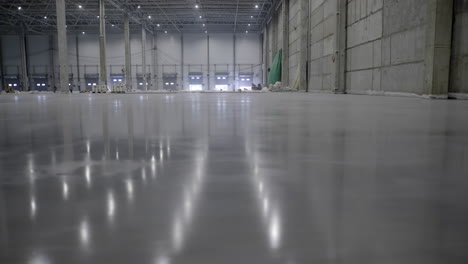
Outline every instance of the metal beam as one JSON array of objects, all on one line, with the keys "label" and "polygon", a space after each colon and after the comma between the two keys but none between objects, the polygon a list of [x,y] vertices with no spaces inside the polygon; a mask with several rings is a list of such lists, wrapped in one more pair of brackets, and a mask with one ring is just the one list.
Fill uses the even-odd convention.
[{"label": "metal beam", "polygon": [[26,42],[26,38],[25,34],[24,27],[21,27],[20,32],[19,41],[20,39],[20,44],[21,64],[21,69],[22,87],[22,91],[28,91],[29,89],[28,63],[27,56]]},{"label": "metal beam", "polygon": [[210,69],[210,38],[208,34],[207,35],[207,73],[207,89],[210,90],[211,88],[211,82],[210,78],[211,74]]},{"label": "metal beam", "polygon": [[152,86],[154,90],[158,90],[158,85],[159,87],[158,80],[158,70],[157,51],[157,37],[156,33],[153,33],[152,36]]},{"label": "metal beam", "polygon": [[144,26],[142,26],[142,65],[143,83],[144,90],[147,91],[148,89],[147,85],[148,79],[147,81],[146,63],[146,31]]},{"label": "metal beam", "polygon": [[100,9],[100,13],[99,17],[100,21],[100,33],[99,37],[100,49],[100,79],[101,85],[106,85],[107,87],[107,81],[106,50],[106,37],[105,16],[105,7],[104,0],[99,0]]},{"label": "metal beam", "polygon": [[2,38],[0,35],[0,71],[1,85],[0,92],[6,89],[5,84],[4,73],[3,56],[3,49],[2,42]]},{"label": "metal beam", "polygon": [[233,34],[233,91],[236,91],[237,85],[236,80],[237,82],[236,75],[236,34]]},{"label": "metal beam", "polygon": [[185,79],[184,76],[185,75],[184,70],[184,41],[183,34],[181,34],[181,90],[184,90]]},{"label": "metal beam", "polygon": [[128,14],[124,14],[124,30],[125,50],[125,70],[126,90],[131,92],[132,88],[132,79],[131,66],[131,62],[130,33],[129,22],[129,18]]},{"label": "metal beam", "polygon": [[80,68],[80,64],[79,47],[79,36],[80,35],[76,34],[75,39],[76,56],[77,70],[77,87],[79,92],[81,92],[81,85]]},{"label": "metal beam", "polygon": [[54,52],[55,52],[54,48],[55,46],[55,42],[54,35],[50,34],[52,35],[49,35],[49,69],[50,89],[48,90],[56,91],[56,87],[55,70],[55,65]]},{"label": "metal beam", "polygon": [[60,85],[59,90],[64,93],[69,93],[68,85],[69,81],[68,60],[68,54],[66,25],[66,11],[65,0],[56,0],[57,29],[58,47],[60,81]]}]

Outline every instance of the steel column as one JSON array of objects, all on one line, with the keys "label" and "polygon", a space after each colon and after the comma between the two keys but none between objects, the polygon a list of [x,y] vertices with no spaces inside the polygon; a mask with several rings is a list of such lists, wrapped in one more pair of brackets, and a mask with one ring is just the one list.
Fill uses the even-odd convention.
[{"label": "steel column", "polygon": [[106,63],[106,35],[105,14],[105,5],[104,0],[99,0],[100,14],[99,18],[100,20],[100,33],[99,37],[100,51],[100,84],[103,85],[107,86],[108,82]]},{"label": "steel column", "polygon": [[131,59],[130,38],[129,18],[128,14],[124,14],[124,30],[125,50],[125,70],[126,90],[131,92],[132,88],[132,82],[131,63]]},{"label": "steel column", "polygon": [[146,30],[143,24],[142,27],[142,64],[143,84],[144,90],[147,91],[148,89],[147,84],[148,80],[147,82],[146,62]]}]

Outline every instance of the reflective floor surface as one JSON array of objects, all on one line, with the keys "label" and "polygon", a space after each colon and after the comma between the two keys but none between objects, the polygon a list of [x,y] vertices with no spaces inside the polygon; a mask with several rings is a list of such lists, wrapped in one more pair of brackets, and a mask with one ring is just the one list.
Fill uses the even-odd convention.
[{"label": "reflective floor surface", "polygon": [[453,264],[468,264],[468,102],[386,97],[316,94],[241,94],[98,95],[0,95],[0,264],[66,264],[83,263],[124,264]]}]

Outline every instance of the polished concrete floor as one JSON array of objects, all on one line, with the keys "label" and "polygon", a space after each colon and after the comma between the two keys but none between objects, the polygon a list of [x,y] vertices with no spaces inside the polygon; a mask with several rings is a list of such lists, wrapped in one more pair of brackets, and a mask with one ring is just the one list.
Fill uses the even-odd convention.
[{"label": "polished concrete floor", "polygon": [[0,264],[71,264],[76,263],[131,264],[387,264],[468,264],[468,101],[443,101],[408,98],[315,94],[242,94],[99,95],[0,95]]}]

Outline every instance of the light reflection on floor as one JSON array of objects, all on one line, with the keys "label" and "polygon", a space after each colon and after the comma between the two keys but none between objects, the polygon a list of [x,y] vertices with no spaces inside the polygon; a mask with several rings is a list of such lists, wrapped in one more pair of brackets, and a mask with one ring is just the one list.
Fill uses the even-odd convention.
[{"label": "light reflection on floor", "polygon": [[317,94],[243,94],[95,95],[0,95],[0,263],[16,264],[99,263],[193,264],[220,263],[293,264],[326,263],[409,263],[464,263],[468,262],[468,162],[468,103],[463,101],[432,101],[423,99]]}]

